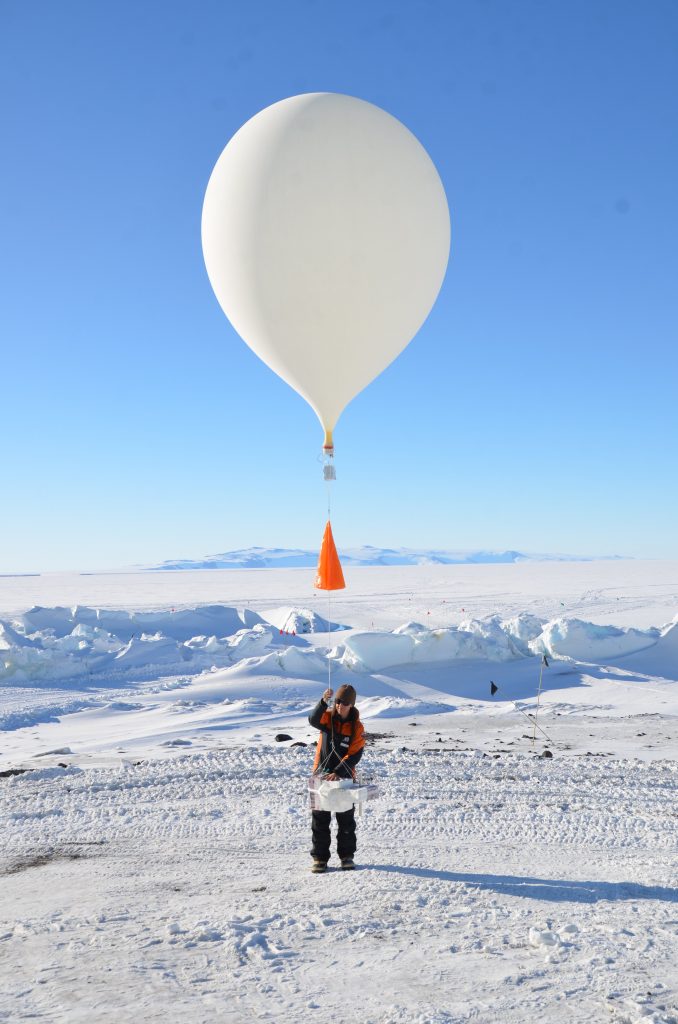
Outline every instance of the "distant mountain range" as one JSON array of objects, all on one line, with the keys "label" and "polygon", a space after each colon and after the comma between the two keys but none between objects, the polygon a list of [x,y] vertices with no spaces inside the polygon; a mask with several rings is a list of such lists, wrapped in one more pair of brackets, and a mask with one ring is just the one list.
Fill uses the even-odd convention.
[{"label": "distant mountain range", "polygon": [[[554,554],[528,554],[513,550],[503,551],[448,551],[401,548],[397,549],[379,548],[367,545],[362,547],[343,549],[339,552],[343,566],[390,566],[452,564],[506,564],[529,561],[593,561],[598,559],[591,557]],[[208,556],[198,560],[189,559],[171,560],[146,568],[158,571],[213,569],[308,568],[317,566],[318,550],[252,547]],[[602,556],[609,558],[620,558],[624,556]]]}]

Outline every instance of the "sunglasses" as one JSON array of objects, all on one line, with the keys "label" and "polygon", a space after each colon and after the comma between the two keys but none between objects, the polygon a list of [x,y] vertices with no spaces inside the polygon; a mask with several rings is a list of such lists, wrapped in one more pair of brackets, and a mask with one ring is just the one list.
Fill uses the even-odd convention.
[{"label": "sunglasses", "polygon": [[347,706],[351,706],[349,701],[337,700],[335,702],[336,705]]}]

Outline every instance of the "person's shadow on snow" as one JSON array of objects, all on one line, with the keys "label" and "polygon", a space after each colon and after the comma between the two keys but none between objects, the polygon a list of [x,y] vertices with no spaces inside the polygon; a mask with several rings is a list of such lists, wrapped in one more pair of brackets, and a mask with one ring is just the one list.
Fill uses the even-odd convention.
[{"label": "person's shadow on snow", "polygon": [[558,902],[593,903],[600,901],[641,900],[656,900],[678,903],[678,889],[659,886],[647,886],[630,882],[617,882],[546,879],[508,875],[481,874],[435,870],[426,868],[379,864],[366,865],[361,869],[399,874],[429,880],[460,884],[482,890],[491,890],[501,894]]}]

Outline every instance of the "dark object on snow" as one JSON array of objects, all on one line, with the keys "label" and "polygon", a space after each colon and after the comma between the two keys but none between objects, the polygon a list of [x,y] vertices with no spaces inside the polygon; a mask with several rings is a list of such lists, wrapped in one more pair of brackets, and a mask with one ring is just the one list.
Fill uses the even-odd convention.
[{"label": "dark object on snow", "polygon": [[364,737],[366,745],[372,745],[378,740],[389,738],[393,738],[394,734],[388,733],[368,733],[366,732]]},{"label": "dark object on snow", "polygon": [[498,687],[492,680],[490,683],[490,688],[491,696],[494,696],[495,693],[498,692]]},{"label": "dark object on snow", "polygon": [[309,745],[302,741],[295,741],[289,746],[294,747],[308,747],[306,746]]},{"label": "dark object on snow", "polygon": [[549,667],[549,663],[545,654],[542,656],[543,664],[545,667]]},{"label": "dark object on snow", "polygon": [[281,733],[274,736],[275,742],[282,742],[287,741],[292,739],[291,735]]},{"label": "dark object on snow", "polygon": [[552,752],[548,749],[544,749],[544,750],[539,756],[542,758],[552,758],[553,756]]}]

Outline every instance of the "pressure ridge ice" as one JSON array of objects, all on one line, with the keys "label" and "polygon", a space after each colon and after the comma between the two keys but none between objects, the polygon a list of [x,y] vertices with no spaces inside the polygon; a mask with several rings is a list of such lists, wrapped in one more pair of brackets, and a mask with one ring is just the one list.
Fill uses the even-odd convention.
[{"label": "pressure ridge ice", "polygon": [[[306,677],[322,674],[327,649],[316,650],[300,633],[319,641],[329,623],[307,609],[281,609],[269,623],[253,610],[216,605],[174,611],[140,612],[82,607],[37,607],[11,620],[0,621],[0,680],[6,684],[25,680],[50,682],[86,677],[102,681],[109,677],[118,680],[144,673],[183,672],[193,675],[215,667],[244,666],[252,673],[286,672]],[[619,658],[653,647],[658,652],[677,645],[678,623],[645,630],[596,625],[576,619],[560,618],[547,622],[527,613],[504,621],[498,616],[464,620],[459,626],[431,629],[411,621],[391,631],[356,631],[332,649],[332,658],[349,670],[375,672],[407,664],[442,665],[461,660],[503,662],[544,654],[554,659],[570,659],[593,663]]]}]

